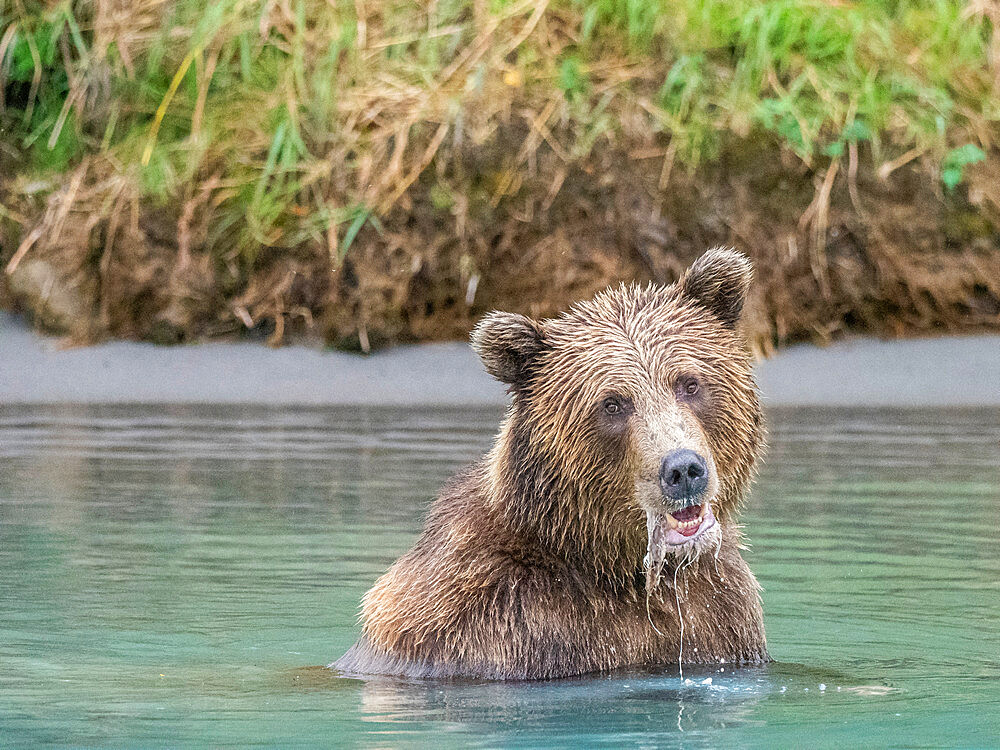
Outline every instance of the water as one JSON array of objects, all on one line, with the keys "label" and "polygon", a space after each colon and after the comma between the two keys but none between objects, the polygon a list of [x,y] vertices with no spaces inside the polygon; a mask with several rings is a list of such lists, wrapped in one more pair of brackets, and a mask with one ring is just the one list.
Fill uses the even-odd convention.
[{"label": "water", "polygon": [[433,410],[50,407],[5,407],[0,419],[0,746],[267,746],[322,745],[371,748],[480,746],[749,747],[837,745],[984,746],[1000,744],[1000,411],[780,411],[771,415],[772,449],[744,518],[753,549],[747,555],[763,586],[772,666],[752,670],[616,675],[541,684],[495,684],[345,680],[309,666],[329,663],[354,641],[358,600],[374,579],[414,541],[426,505],[444,478],[486,449],[496,428],[498,412]]}]

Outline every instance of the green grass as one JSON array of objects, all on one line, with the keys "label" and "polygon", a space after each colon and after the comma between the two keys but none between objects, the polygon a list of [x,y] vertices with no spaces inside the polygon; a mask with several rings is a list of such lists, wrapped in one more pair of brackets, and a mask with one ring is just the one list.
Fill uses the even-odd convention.
[{"label": "green grass", "polygon": [[838,2],[787,0],[753,2],[746,0],[690,0],[678,3],[649,0],[580,0],[575,4],[582,10],[585,52],[596,59],[602,52],[601,31],[610,25],[626,34],[632,54],[664,62],[667,70],[656,97],[659,123],[665,133],[678,139],[679,156],[690,164],[714,157],[725,134],[747,135],[760,128],[775,133],[787,147],[810,164],[824,157],[839,157],[846,141],[870,140],[878,155],[893,149],[947,149],[950,136],[966,137],[966,130],[994,123],[999,113],[989,63],[989,24],[981,18],[967,16],[965,2]]},{"label": "green grass", "polygon": [[[681,165],[693,168],[717,158],[726,141],[768,134],[814,170],[843,157],[850,143],[866,142],[877,165],[910,152],[933,154],[947,189],[961,183],[964,168],[982,158],[1000,114],[990,47],[991,21],[954,1],[630,0],[553,0],[539,16],[534,2],[442,0],[430,5],[399,0],[364,4],[341,0],[224,0],[217,2],[144,0],[120,17],[121,3],[19,0],[0,9],[0,72],[5,97],[0,122],[22,176],[52,180],[90,159],[94,181],[120,175],[142,200],[165,204],[195,200],[203,188],[212,194],[213,215],[207,241],[210,252],[250,264],[262,247],[321,243],[342,259],[362,228],[386,214],[430,165],[446,161],[457,138],[481,142],[503,123],[512,105],[538,112],[553,107],[549,122],[561,124],[567,158],[584,158],[597,143],[627,140],[621,112],[638,110]],[[437,185],[435,203],[452,196],[451,188]],[[7,200],[16,200],[17,188],[7,184]]]}]

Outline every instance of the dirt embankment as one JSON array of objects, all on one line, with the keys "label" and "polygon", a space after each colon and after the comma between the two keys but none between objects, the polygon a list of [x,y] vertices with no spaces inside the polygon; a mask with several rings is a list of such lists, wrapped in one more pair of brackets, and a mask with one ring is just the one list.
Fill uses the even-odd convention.
[{"label": "dirt embankment", "polygon": [[759,352],[799,340],[827,341],[849,331],[889,337],[1000,328],[1000,163],[995,155],[969,170],[966,182],[952,193],[943,190],[934,164],[918,158],[878,174],[864,146],[817,171],[769,141],[730,142],[719,159],[691,173],[672,165],[669,153],[652,142],[593,149],[585,160],[573,161],[542,142],[534,145],[528,164],[517,161],[530,132],[511,124],[484,145],[453,144],[447,161],[431,164],[385,217],[364,224],[341,258],[321,236],[290,249],[263,248],[250,265],[224,261],[212,248],[225,240],[212,218],[217,192],[226,188],[207,179],[199,192],[168,206],[151,205],[108,183],[94,163],[85,162],[45,199],[6,204],[22,221],[2,223],[0,303],[26,311],[38,325],[83,343],[113,337],[170,343],[220,338],[259,337],[273,343],[316,338],[345,349],[366,349],[398,342],[463,338],[479,315],[495,307],[545,317],[609,284],[628,280],[669,282],[707,246],[731,244],[754,258],[758,275],[745,325]]}]

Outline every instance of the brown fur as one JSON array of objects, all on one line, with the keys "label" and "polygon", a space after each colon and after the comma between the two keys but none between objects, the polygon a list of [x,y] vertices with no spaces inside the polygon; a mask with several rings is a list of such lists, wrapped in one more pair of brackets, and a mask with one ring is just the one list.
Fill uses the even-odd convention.
[{"label": "brown fur", "polygon": [[[536,321],[499,312],[485,318],[472,337],[489,373],[510,384],[513,401],[491,453],[448,483],[431,510],[423,536],[364,596],[361,639],[334,666],[345,673],[501,679],[543,679],[630,667],[651,667],[691,663],[755,663],[767,660],[758,585],[739,552],[742,537],[734,519],[763,448],[763,425],[748,354],[734,330],[752,272],[747,260],[733,251],[715,250],[703,255],[676,286],[623,286],[603,293],[553,320]],[[694,550],[668,559],[652,595],[647,599],[643,562],[647,544],[646,513],[657,502],[636,489],[660,459],[667,420],[713,458],[719,485],[712,504],[721,532],[713,550]],[[611,424],[595,408],[608,393],[626,394],[635,412]],[[684,400],[676,392],[678,379],[694,373],[702,384],[699,398]]]}]

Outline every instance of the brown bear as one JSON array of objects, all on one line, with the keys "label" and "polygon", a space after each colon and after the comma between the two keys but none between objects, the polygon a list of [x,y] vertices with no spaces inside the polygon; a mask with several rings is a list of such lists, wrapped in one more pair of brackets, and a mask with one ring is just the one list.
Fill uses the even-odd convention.
[{"label": "brown bear", "polygon": [[431,508],[422,537],[375,584],[362,601],[362,635],[356,644],[332,666],[343,674],[502,679],[546,679],[624,668],[652,668],[689,663],[751,664],[768,661],[758,584],[740,554],[741,532],[734,520],[764,446],[763,422],[748,352],[736,329],[752,274],[750,262],[734,250],[718,248],[703,254],[674,286],[623,285],[603,292],[554,319],[536,321],[517,314],[491,313],[473,330],[472,343],[489,373],[510,386],[511,404],[491,452],[449,482]]}]

